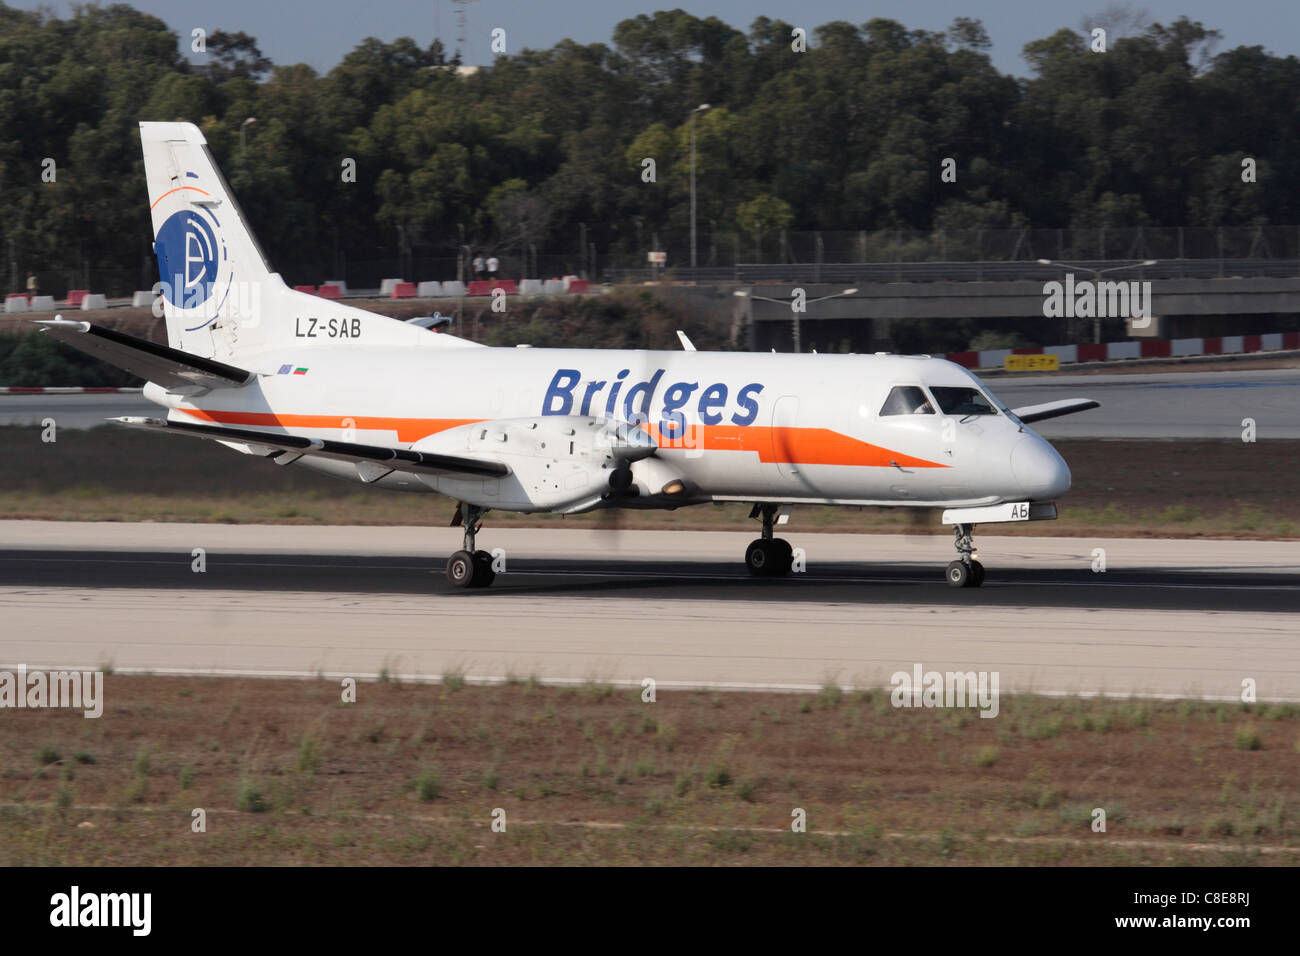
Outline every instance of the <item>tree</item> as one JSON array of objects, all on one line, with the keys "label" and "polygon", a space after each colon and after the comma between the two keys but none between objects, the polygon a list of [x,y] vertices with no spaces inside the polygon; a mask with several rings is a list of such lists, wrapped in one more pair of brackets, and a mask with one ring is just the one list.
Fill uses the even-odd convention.
[{"label": "tree", "polygon": [[[943,231],[950,248],[956,234],[1018,227],[1300,223],[1300,60],[1245,46],[1215,55],[1218,32],[1186,18],[1148,25],[1144,12],[1116,5],[1025,46],[1030,76],[1000,74],[989,59],[987,34],[979,20],[959,17],[943,32],[910,29],[898,20],[834,21],[810,28],[807,52],[791,50],[791,23],[759,16],[745,29],[676,9],[630,18],[616,25],[609,43],[572,42],[503,56],[471,76],[451,71],[441,45],[365,38],[323,77],[304,66],[273,66],[247,33],[214,31],[201,69],[179,56],[177,32],[158,18],[115,4],[77,6],[67,18],[0,7],[0,253],[12,253],[8,274],[34,269],[60,294],[73,283],[121,294],[153,282],[149,222],[136,124],[141,120],[188,120],[199,124],[274,265],[291,281],[318,281],[347,256],[380,262],[401,255],[452,260],[460,242],[493,241],[552,254],[559,271],[585,240],[606,260],[641,252],[654,234],[678,262],[690,233],[689,116],[695,115],[697,216],[703,237],[738,230],[757,239],[777,229]],[[1110,41],[1105,56],[1090,51],[1089,23],[1104,24]],[[57,161],[57,183],[38,179],[46,159]],[[641,180],[643,159],[656,160],[656,181]],[[956,181],[938,178],[945,158],[956,162]],[[1241,181],[1246,159],[1256,168],[1256,183]]]},{"label": "tree", "polygon": [[205,68],[210,79],[217,85],[234,78],[260,80],[271,70],[272,62],[263,56],[254,38],[243,32],[229,32],[215,29],[206,39],[206,52],[210,59]]},{"label": "tree", "polygon": [[947,32],[947,38],[955,46],[959,48],[980,51],[986,51],[991,48],[992,43],[981,20],[963,17],[956,17]]},{"label": "tree", "polygon": [[761,259],[761,242],[764,235],[773,231],[785,229],[793,219],[793,213],[788,203],[780,199],[767,194],[762,194],[747,202],[741,204],[737,207],[735,217],[741,229],[753,235],[756,247]]}]

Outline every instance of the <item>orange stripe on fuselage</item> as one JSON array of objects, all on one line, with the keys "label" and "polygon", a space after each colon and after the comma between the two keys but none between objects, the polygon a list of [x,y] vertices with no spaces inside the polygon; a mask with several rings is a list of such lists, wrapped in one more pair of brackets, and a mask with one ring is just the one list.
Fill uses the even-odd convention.
[{"label": "orange stripe on fuselage", "polygon": [[763,463],[835,465],[865,467],[949,467],[943,464],[913,457],[824,428],[781,426],[688,425],[680,438],[667,437],[656,425],[643,425],[662,447],[669,449],[738,450],[756,452]]},{"label": "orange stripe on fuselage", "polygon": [[200,192],[207,197],[210,193],[198,187],[188,186],[177,187],[166,192],[158,197],[150,206],[151,211],[160,202],[165,198],[175,192],[183,190],[192,190]]},{"label": "orange stripe on fuselage", "polygon": [[829,429],[819,428],[773,427],[771,431],[774,452],[772,461],[795,464],[828,464],[849,466],[942,468],[946,465],[910,456],[847,436]]},{"label": "orange stripe on fuselage", "polygon": [[432,419],[355,416],[336,416],[239,412],[181,408],[177,410],[194,417],[221,424],[288,428],[331,429],[380,430],[395,431],[400,442],[415,442],[427,436],[452,428],[480,421],[479,419]]},{"label": "orange stripe on fuselage", "polygon": [[[780,426],[689,425],[683,438],[665,436],[656,425],[644,423],[644,427],[663,448],[744,451],[756,453],[763,463],[881,467],[945,468],[950,466],[910,456],[847,436],[829,429]],[[184,414],[219,424],[285,428],[379,430],[396,432],[399,441],[408,443],[462,425],[480,422],[486,419],[439,419],[309,415],[227,411],[179,408]]]}]

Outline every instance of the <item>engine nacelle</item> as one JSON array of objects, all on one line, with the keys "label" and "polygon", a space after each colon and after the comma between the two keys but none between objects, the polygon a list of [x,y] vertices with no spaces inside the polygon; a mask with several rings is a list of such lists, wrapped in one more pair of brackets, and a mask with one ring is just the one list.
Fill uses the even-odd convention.
[{"label": "engine nacelle", "polygon": [[685,494],[686,487],[678,471],[662,459],[655,457],[638,460],[631,467],[632,484],[636,487],[638,496],[651,498],[668,497]]},{"label": "engine nacelle", "polygon": [[502,462],[511,468],[510,476],[484,479],[422,474],[419,480],[442,494],[482,507],[498,507],[527,512],[585,510],[611,491],[611,475],[624,476],[632,463],[652,456],[658,445],[644,430],[620,422],[583,416],[540,416],[531,418],[492,420],[459,426],[428,437],[411,446],[416,451],[460,455]]}]

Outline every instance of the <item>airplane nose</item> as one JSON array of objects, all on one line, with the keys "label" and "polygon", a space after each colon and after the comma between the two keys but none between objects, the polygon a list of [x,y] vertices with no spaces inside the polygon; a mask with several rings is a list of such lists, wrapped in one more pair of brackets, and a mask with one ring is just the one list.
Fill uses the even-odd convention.
[{"label": "airplane nose", "polygon": [[1011,457],[1011,469],[1025,496],[1032,501],[1052,500],[1064,494],[1070,488],[1071,476],[1067,464],[1051,444],[1042,438],[1026,436],[1014,447]]}]

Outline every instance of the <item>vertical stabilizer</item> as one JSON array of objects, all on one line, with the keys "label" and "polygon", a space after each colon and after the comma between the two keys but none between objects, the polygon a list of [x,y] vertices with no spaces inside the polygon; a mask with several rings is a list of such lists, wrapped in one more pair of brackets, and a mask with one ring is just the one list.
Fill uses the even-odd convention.
[{"label": "vertical stabilizer", "polygon": [[192,123],[140,123],[142,145],[169,346],[203,356],[239,351],[240,339],[257,340],[263,309],[285,288],[279,276],[272,273],[243,215],[208,150],[204,136]]},{"label": "vertical stabilizer", "polygon": [[140,130],[169,346],[194,355],[238,362],[250,353],[286,348],[348,347],[358,345],[409,345],[417,347],[466,347],[474,344],[447,334],[436,334],[391,318],[289,289],[278,274],[272,271],[243,214],[208,149],[203,134],[194,124],[179,122],[141,122]]}]

